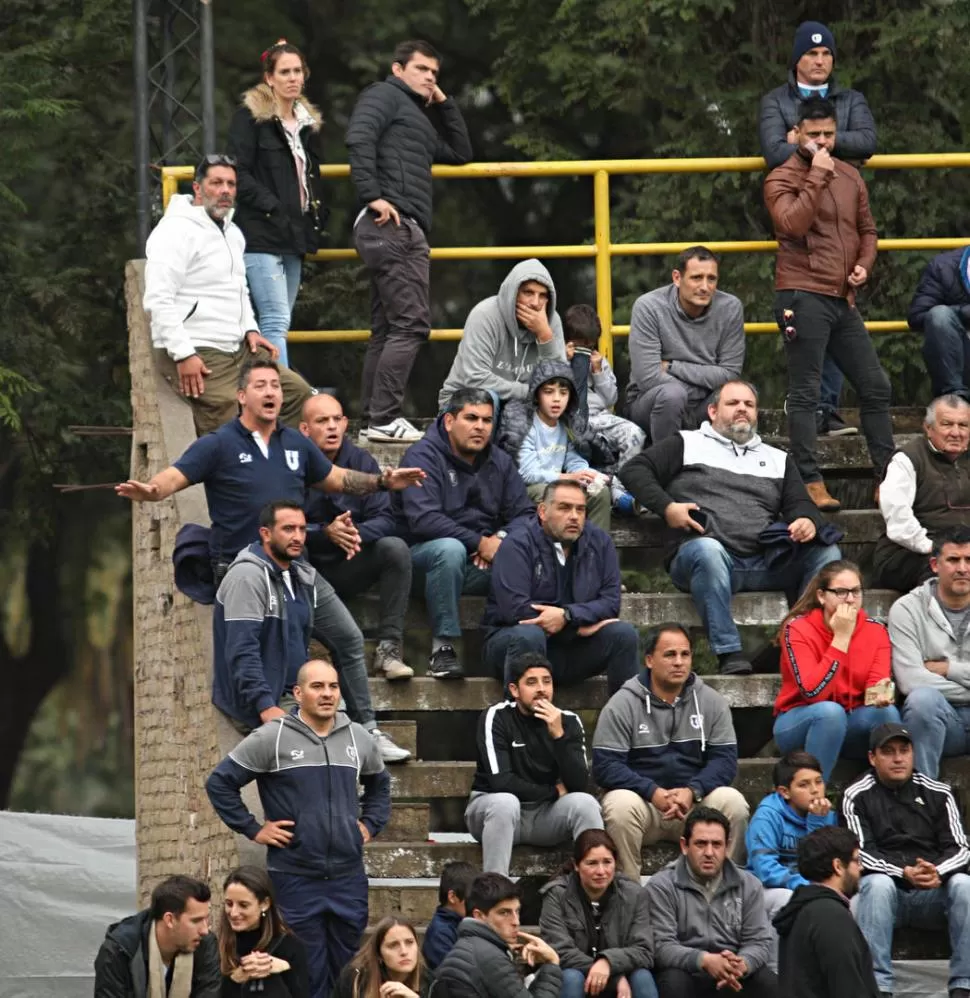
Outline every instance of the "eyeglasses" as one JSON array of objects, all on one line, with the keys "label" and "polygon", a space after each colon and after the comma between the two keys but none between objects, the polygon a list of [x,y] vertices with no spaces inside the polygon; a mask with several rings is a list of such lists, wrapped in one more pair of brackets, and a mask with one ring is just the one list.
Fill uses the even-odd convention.
[{"label": "eyeglasses", "polygon": [[850,598],[861,599],[863,592],[863,587],[856,587],[852,588],[823,588],[823,591],[832,594],[840,601],[845,601]]}]

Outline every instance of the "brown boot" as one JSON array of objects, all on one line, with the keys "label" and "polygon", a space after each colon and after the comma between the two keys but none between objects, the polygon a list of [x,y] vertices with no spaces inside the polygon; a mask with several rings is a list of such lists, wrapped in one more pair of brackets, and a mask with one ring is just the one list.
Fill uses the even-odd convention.
[{"label": "brown boot", "polygon": [[841,509],[841,503],[836,499],[830,495],[823,481],[815,481],[817,482],[806,483],[806,489],[810,498],[819,509],[823,511],[837,511]]}]

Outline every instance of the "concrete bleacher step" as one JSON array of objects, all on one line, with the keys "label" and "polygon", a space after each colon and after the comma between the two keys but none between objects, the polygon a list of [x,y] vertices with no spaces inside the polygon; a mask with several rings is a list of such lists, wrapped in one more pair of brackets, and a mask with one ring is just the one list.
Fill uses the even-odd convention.
[{"label": "concrete bleacher step", "polygon": [[430,833],[431,815],[430,804],[422,802],[405,802],[392,800],[390,820],[380,834],[380,840],[384,842],[405,842],[426,839]]},{"label": "concrete bleacher step", "polygon": [[[647,627],[663,622],[675,621],[690,626],[700,626],[700,620],[690,596],[682,593],[627,593],[622,595],[620,617],[638,627]],[[781,592],[748,592],[735,595],[732,601],[732,616],[738,626],[776,626],[788,612],[787,602]],[[361,628],[366,631],[376,628],[379,618],[379,596],[369,593],[348,600],[347,604]],[[459,609],[462,630],[474,630],[480,628],[485,602],[485,597],[462,596]],[[866,590],[866,611],[874,617],[884,617],[898,594],[894,590]],[[411,600],[407,611],[406,626],[418,629],[427,628],[427,611],[418,600]]]},{"label": "concrete bleacher step", "polygon": [[[409,680],[391,683],[381,678],[370,678],[369,687],[374,710],[382,712],[465,711],[478,712],[504,698],[501,682],[495,679],[475,677],[459,681],[444,681],[417,676]],[[703,676],[703,681],[722,695],[733,709],[773,706],[781,683],[779,675],[754,675],[745,676]],[[605,676],[598,676],[584,681],[581,685],[557,689],[555,700],[558,706],[572,710],[592,710],[601,708],[608,698]],[[381,728],[388,722],[381,721]]]},{"label": "concrete bleacher step", "polygon": [[[412,759],[417,757],[417,723],[411,720],[385,719],[380,721],[380,729],[392,739],[397,745],[410,751]],[[382,681],[376,680],[378,684]]]}]

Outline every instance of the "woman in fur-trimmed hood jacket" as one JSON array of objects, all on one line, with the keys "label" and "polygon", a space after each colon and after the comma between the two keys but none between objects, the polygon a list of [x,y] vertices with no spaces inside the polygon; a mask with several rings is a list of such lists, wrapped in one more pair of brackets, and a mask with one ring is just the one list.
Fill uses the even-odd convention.
[{"label": "woman in fur-trimmed hood jacket", "polygon": [[322,125],[322,113],[301,94],[308,71],[304,58],[297,48],[281,40],[263,55],[264,81],[244,93],[241,107],[236,110],[229,128],[228,151],[237,161],[237,205],[233,220],[245,235],[247,276],[262,335],[280,349],[280,362],[287,363],[286,336],[300,281],[303,255],[318,250],[325,222],[320,179],[319,133]]}]

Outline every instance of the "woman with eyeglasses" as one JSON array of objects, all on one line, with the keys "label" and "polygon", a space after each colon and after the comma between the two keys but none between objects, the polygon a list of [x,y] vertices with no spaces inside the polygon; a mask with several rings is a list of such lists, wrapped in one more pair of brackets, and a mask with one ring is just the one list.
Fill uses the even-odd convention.
[{"label": "woman with eyeglasses", "polygon": [[241,998],[259,993],[260,998],[310,998],[306,953],[303,943],[294,936],[284,922],[275,902],[272,885],[267,870],[254,866],[241,866],[231,872],[224,883],[223,908],[218,930],[219,951],[223,977],[220,998]]},{"label": "woman with eyeglasses", "polygon": [[853,562],[841,560],[827,563],[811,581],[780,627],[782,686],[775,705],[774,738],[782,754],[802,748],[820,761],[823,777],[827,782],[840,755],[855,759],[867,758],[870,730],[883,723],[900,722],[890,682],[891,667],[890,644],[886,628],[869,617],[862,607],[863,592],[860,571]]},{"label": "woman with eyeglasses", "polygon": [[262,335],[279,350],[279,363],[289,366],[286,339],[301,279],[303,255],[318,250],[325,222],[320,191],[318,135],[322,124],[321,112],[302,95],[310,71],[300,50],[282,38],[262,54],[263,81],[243,94],[242,105],[234,114],[230,126],[227,149],[237,161],[237,206],[234,220],[246,238],[245,264],[248,282]]}]

